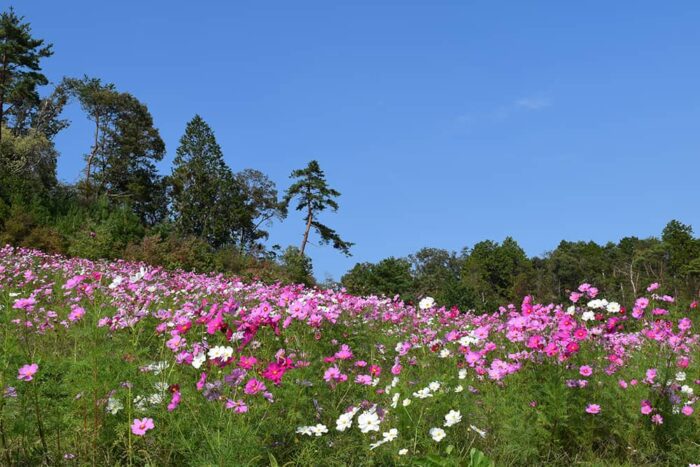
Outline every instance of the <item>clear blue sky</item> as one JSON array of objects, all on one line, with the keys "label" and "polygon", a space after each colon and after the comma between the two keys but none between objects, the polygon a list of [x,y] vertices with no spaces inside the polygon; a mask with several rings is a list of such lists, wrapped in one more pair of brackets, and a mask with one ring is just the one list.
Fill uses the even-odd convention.
[{"label": "clear blue sky", "polygon": [[[44,63],[50,79],[87,74],[113,83],[147,103],[167,145],[168,155],[161,168],[167,172],[186,122],[197,112],[213,127],[231,169],[256,168],[268,174],[283,191],[289,184],[288,173],[317,158],[332,185],[342,193],[340,212],[322,218],[355,246],[350,260],[328,247],[310,249],[317,277],[339,276],[356,262],[406,255],[426,245],[456,250],[483,240],[514,236],[531,256],[555,248],[561,239],[607,241],[629,235],[656,236],[671,217],[700,228],[700,2],[560,2],[459,2],[213,1],[16,1],[10,3],[32,23],[34,34],[55,44],[55,55]],[[67,112],[74,124],[58,137],[60,178],[75,182],[83,165],[82,155],[89,149],[89,126],[76,107]],[[301,217],[294,215],[272,228],[271,243],[299,244],[303,228]]]}]

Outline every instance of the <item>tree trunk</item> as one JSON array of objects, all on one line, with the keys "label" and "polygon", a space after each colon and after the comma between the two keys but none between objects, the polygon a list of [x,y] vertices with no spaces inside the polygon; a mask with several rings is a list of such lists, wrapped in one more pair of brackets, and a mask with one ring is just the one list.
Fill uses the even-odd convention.
[{"label": "tree trunk", "polygon": [[308,239],[309,234],[312,223],[313,218],[311,209],[309,208],[306,227],[303,239],[300,250],[301,255],[303,256]]},{"label": "tree trunk", "polygon": [[5,83],[7,79],[7,55],[3,53],[2,62],[2,73],[0,76],[0,143],[2,139],[2,125],[4,117],[4,111]]},{"label": "tree trunk", "polygon": [[93,161],[97,154],[99,145],[99,115],[97,115],[95,122],[96,123],[94,137],[94,144],[93,149],[88,157],[86,171],[86,187],[87,197],[90,198],[90,185],[91,169]]}]

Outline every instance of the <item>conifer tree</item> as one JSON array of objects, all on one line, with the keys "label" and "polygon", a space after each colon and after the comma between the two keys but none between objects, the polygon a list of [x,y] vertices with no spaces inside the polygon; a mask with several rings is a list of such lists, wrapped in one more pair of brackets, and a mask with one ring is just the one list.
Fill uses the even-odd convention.
[{"label": "conifer tree", "polygon": [[287,206],[294,198],[298,199],[296,210],[304,212],[306,217],[306,226],[299,252],[303,255],[309,239],[309,235],[312,228],[317,232],[320,237],[321,243],[330,244],[347,256],[351,256],[350,247],[354,244],[344,241],[334,230],[318,221],[319,214],[329,208],[335,212],[339,207],[335,199],[340,196],[339,192],[329,187],[324,174],[317,161],[312,160],[305,169],[294,170],[289,177],[297,180],[286,192],[284,202]]},{"label": "conifer tree", "polygon": [[211,128],[198,114],[188,123],[177,150],[172,173],[169,181],[172,210],[178,230],[185,234],[200,237],[215,247],[232,244],[240,237],[239,232],[251,222],[245,208],[242,191],[231,170],[224,161],[222,151]]},{"label": "conifer tree", "polygon": [[2,138],[2,125],[5,121],[5,115],[22,106],[29,101],[36,103],[40,101],[37,90],[38,86],[47,84],[48,80],[45,75],[41,73],[40,60],[53,54],[51,44],[44,45],[44,40],[32,38],[30,23],[23,22],[24,18],[17,16],[11,7],[7,12],[0,13],[0,142]]}]

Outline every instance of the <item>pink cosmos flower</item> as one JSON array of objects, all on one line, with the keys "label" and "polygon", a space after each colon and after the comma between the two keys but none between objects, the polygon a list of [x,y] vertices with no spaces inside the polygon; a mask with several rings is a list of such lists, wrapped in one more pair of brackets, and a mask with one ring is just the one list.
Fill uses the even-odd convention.
[{"label": "pink cosmos flower", "polygon": [[334,356],[339,359],[344,360],[352,359],[353,358],[353,354],[349,346],[345,344],[341,344],[341,350],[338,351]]},{"label": "pink cosmos flower", "polygon": [[266,386],[260,381],[254,378],[248,381],[245,385],[244,392],[249,395],[253,395],[266,390]]},{"label": "pink cosmos flower", "polygon": [[379,377],[381,373],[382,370],[380,366],[376,365],[371,365],[370,368],[370,374],[375,377]]},{"label": "pink cosmos flower", "polygon": [[225,405],[226,409],[233,409],[235,413],[244,413],[248,412],[248,407],[243,400],[236,400],[228,399]]},{"label": "pink cosmos flower", "polygon": [[651,420],[653,423],[658,425],[663,424],[663,418],[660,414],[656,414],[651,417]]},{"label": "pink cosmos flower", "polygon": [[685,405],[681,410],[682,413],[686,416],[691,416],[694,412],[694,408],[688,405]]},{"label": "pink cosmos flower", "polygon": [[393,365],[391,369],[391,373],[394,375],[398,375],[400,374],[402,370],[402,366],[401,365],[397,363],[398,364]]},{"label": "pink cosmos flower", "polygon": [[244,369],[250,369],[257,363],[257,359],[253,356],[248,356],[242,355],[240,356],[239,367],[240,367]]},{"label": "pink cosmos flower", "polygon": [[682,331],[686,331],[692,327],[692,322],[689,318],[685,317],[680,320],[678,324],[678,328]]},{"label": "pink cosmos flower", "polygon": [[587,329],[583,327],[577,327],[579,328],[575,329],[573,334],[576,339],[580,341],[580,340],[584,340],[587,337],[588,333]]},{"label": "pink cosmos flower", "polygon": [[334,366],[329,368],[325,371],[323,379],[328,382],[337,378],[341,373],[338,367]]},{"label": "pink cosmos flower", "polygon": [[600,405],[596,404],[589,404],[586,409],[586,412],[590,414],[598,414],[600,411],[601,410]]},{"label": "pink cosmos flower", "polygon": [[372,377],[369,375],[359,375],[355,378],[355,382],[359,384],[367,385],[371,385],[372,383]]},{"label": "pink cosmos flower", "polygon": [[32,297],[28,297],[30,298],[22,298],[18,299],[14,302],[13,307],[15,309],[22,309],[26,311],[31,311],[36,303],[36,300]]},{"label": "pink cosmos flower", "polygon": [[82,307],[76,306],[74,306],[68,316],[68,320],[72,322],[78,321],[79,320],[85,315],[85,311]]},{"label": "pink cosmos flower", "polygon": [[154,429],[154,424],[153,419],[149,418],[144,418],[140,420],[135,418],[131,426],[131,430],[134,435],[139,436],[143,436],[149,430]]},{"label": "pink cosmos flower", "polygon": [[577,303],[580,298],[582,295],[582,293],[576,292],[572,292],[569,297],[569,298],[573,303]]},{"label": "pink cosmos flower", "polygon": [[586,376],[587,377],[592,375],[593,371],[591,367],[587,365],[585,365],[580,367],[579,372],[582,376]]},{"label": "pink cosmos flower", "polygon": [[262,373],[263,377],[272,381],[275,385],[279,385],[283,376],[286,371],[286,368],[276,362],[271,362],[267,367]]},{"label": "pink cosmos flower", "polygon": [[38,364],[33,363],[31,364],[27,364],[23,366],[19,369],[17,379],[23,381],[29,381],[33,380],[33,376],[38,370]]},{"label": "pink cosmos flower", "polygon": [[181,394],[179,390],[174,390],[170,401],[167,407],[167,410],[171,412],[175,410],[179,404],[181,399]]},{"label": "pink cosmos flower", "polygon": [[658,289],[660,287],[659,283],[653,283],[649,285],[646,290],[649,292],[651,292]]},{"label": "pink cosmos flower", "polygon": [[649,384],[653,383],[654,380],[657,375],[657,371],[655,368],[651,368],[646,371],[646,377],[645,382],[649,383]]},{"label": "pink cosmos flower", "polygon": [[196,384],[196,387],[198,391],[201,391],[204,387],[207,378],[207,374],[203,372],[202,372],[198,381]]},{"label": "pink cosmos flower", "polygon": [[653,412],[653,408],[648,400],[645,400],[641,402],[641,407],[640,412],[644,415],[648,415]]}]

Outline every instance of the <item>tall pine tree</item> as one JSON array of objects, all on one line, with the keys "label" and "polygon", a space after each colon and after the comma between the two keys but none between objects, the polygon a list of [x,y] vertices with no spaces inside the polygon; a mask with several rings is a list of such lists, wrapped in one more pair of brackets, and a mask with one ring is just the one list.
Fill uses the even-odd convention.
[{"label": "tall pine tree", "polygon": [[244,204],[243,193],[232,172],[223,159],[223,154],[211,128],[198,114],[188,123],[177,150],[172,173],[169,181],[172,210],[178,230],[183,234],[196,236],[205,240],[214,247],[235,244],[242,230],[248,227],[251,221]]},{"label": "tall pine tree", "polygon": [[346,256],[350,256],[350,248],[353,244],[345,241],[332,229],[318,221],[318,217],[321,212],[329,208],[335,212],[339,207],[335,199],[340,196],[339,192],[329,187],[326,181],[325,176],[317,161],[312,160],[306,168],[292,171],[290,178],[298,179],[286,192],[284,202],[286,206],[295,198],[299,199],[296,210],[304,212],[306,219],[306,225],[299,253],[303,255],[309,239],[309,235],[312,228],[317,232],[323,244],[331,244],[335,248],[343,252]]}]

